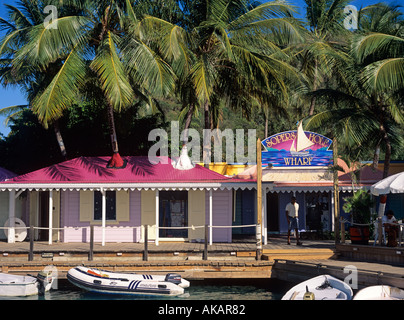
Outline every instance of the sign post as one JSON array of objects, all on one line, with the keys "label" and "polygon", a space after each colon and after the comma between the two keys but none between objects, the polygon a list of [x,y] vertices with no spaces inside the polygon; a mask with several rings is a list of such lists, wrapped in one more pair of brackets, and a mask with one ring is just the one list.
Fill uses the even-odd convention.
[{"label": "sign post", "polygon": [[261,260],[262,250],[262,167],[261,146],[261,142],[259,138],[257,141],[257,215],[256,238],[257,243],[256,256],[256,260]]}]

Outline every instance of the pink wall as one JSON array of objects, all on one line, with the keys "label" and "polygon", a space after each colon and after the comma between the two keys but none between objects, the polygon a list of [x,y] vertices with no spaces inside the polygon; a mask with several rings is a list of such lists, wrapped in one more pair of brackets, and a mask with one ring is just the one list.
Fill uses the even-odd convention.
[{"label": "pink wall", "polygon": [[[61,227],[72,227],[62,232],[61,236],[62,242],[89,242],[90,236],[89,222],[80,222],[79,216],[80,206],[80,191],[63,191],[61,194]],[[106,233],[106,242],[139,242],[140,238],[140,228],[131,228],[140,226],[140,222],[141,218],[140,213],[140,191],[130,191],[129,209],[130,211],[130,221],[126,222],[120,222],[119,225],[107,224]],[[94,242],[102,242],[102,230],[95,225],[94,232]],[[73,228],[78,227],[77,229]]]}]

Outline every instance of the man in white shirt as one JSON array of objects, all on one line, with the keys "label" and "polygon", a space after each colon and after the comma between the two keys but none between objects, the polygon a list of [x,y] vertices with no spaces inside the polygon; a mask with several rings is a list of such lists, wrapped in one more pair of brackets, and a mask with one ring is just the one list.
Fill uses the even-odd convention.
[{"label": "man in white shirt", "polygon": [[299,205],[296,201],[296,198],[293,196],[290,203],[288,203],[285,209],[286,216],[288,223],[288,240],[287,244],[290,245],[290,234],[292,229],[296,230],[295,231],[296,237],[296,243],[297,245],[301,245],[303,244],[299,241],[298,226],[298,215]]}]

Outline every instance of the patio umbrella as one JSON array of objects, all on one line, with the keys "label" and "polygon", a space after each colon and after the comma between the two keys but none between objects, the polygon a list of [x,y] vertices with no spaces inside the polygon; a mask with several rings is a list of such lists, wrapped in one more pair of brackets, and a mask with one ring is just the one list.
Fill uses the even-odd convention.
[{"label": "patio umbrella", "polygon": [[376,183],[371,186],[371,193],[377,196],[380,195],[391,193],[404,193],[404,172],[401,172],[388,177]]}]

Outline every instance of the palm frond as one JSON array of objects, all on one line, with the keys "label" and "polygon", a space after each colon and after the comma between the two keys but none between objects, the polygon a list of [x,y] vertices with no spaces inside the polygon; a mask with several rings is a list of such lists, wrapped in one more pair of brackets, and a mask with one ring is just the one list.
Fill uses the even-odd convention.
[{"label": "palm frond", "polygon": [[30,21],[28,17],[17,7],[9,4],[5,4],[6,7],[8,12],[8,15],[11,21],[13,21],[16,27],[16,28],[21,29],[34,26],[33,25],[33,21]]},{"label": "palm frond", "polygon": [[213,74],[209,74],[209,69],[204,60],[200,58],[194,65],[191,71],[193,81],[195,88],[196,95],[201,103],[208,101],[210,101],[210,97],[212,93],[213,85],[212,86],[213,78]]},{"label": "palm frond", "polygon": [[50,122],[59,118],[63,115],[63,111],[70,107],[77,97],[79,85],[84,82],[85,72],[85,64],[80,55],[80,53],[75,47],[67,57],[63,65],[51,82],[40,94],[36,95],[32,102],[32,109],[44,126],[47,127]]},{"label": "palm frond", "polygon": [[137,85],[144,87],[147,91],[158,96],[165,96],[170,92],[174,90],[176,77],[170,65],[159,56],[151,47],[141,40],[134,38],[129,38],[126,45],[123,49],[123,54],[125,57],[125,63],[127,72],[131,75]]},{"label": "palm frond", "polygon": [[7,126],[11,118],[12,118],[18,115],[23,112],[24,109],[27,108],[27,105],[14,105],[16,106],[11,106],[5,107],[0,109],[0,116],[5,117],[4,122],[4,126]]},{"label": "palm frond", "polygon": [[394,90],[399,90],[397,89],[403,88],[404,78],[404,58],[392,58],[390,59],[386,59],[375,62],[365,67],[362,74],[365,85],[369,90],[375,90],[379,92]]},{"label": "palm frond", "polygon": [[42,23],[30,28],[28,35],[29,40],[15,55],[15,67],[20,68],[27,64],[40,67],[43,67],[59,58],[70,49],[78,43],[81,43],[84,39],[86,26],[89,21],[86,17],[74,16],[69,16],[52,20],[48,25]]},{"label": "palm frond", "polygon": [[363,62],[366,57],[373,54],[377,52],[381,52],[382,50],[386,50],[391,44],[395,42],[400,43],[404,46],[404,38],[397,36],[388,34],[376,33],[371,33],[371,34],[359,37],[354,41],[353,46],[353,51],[356,55],[359,62]]},{"label": "palm frond", "polygon": [[118,39],[114,40],[112,34],[109,30],[99,48],[96,55],[89,67],[94,70],[98,75],[101,83],[101,86],[107,99],[111,104],[115,110],[119,111],[132,103],[133,92],[123,64],[119,56],[119,51],[115,44]]}]

